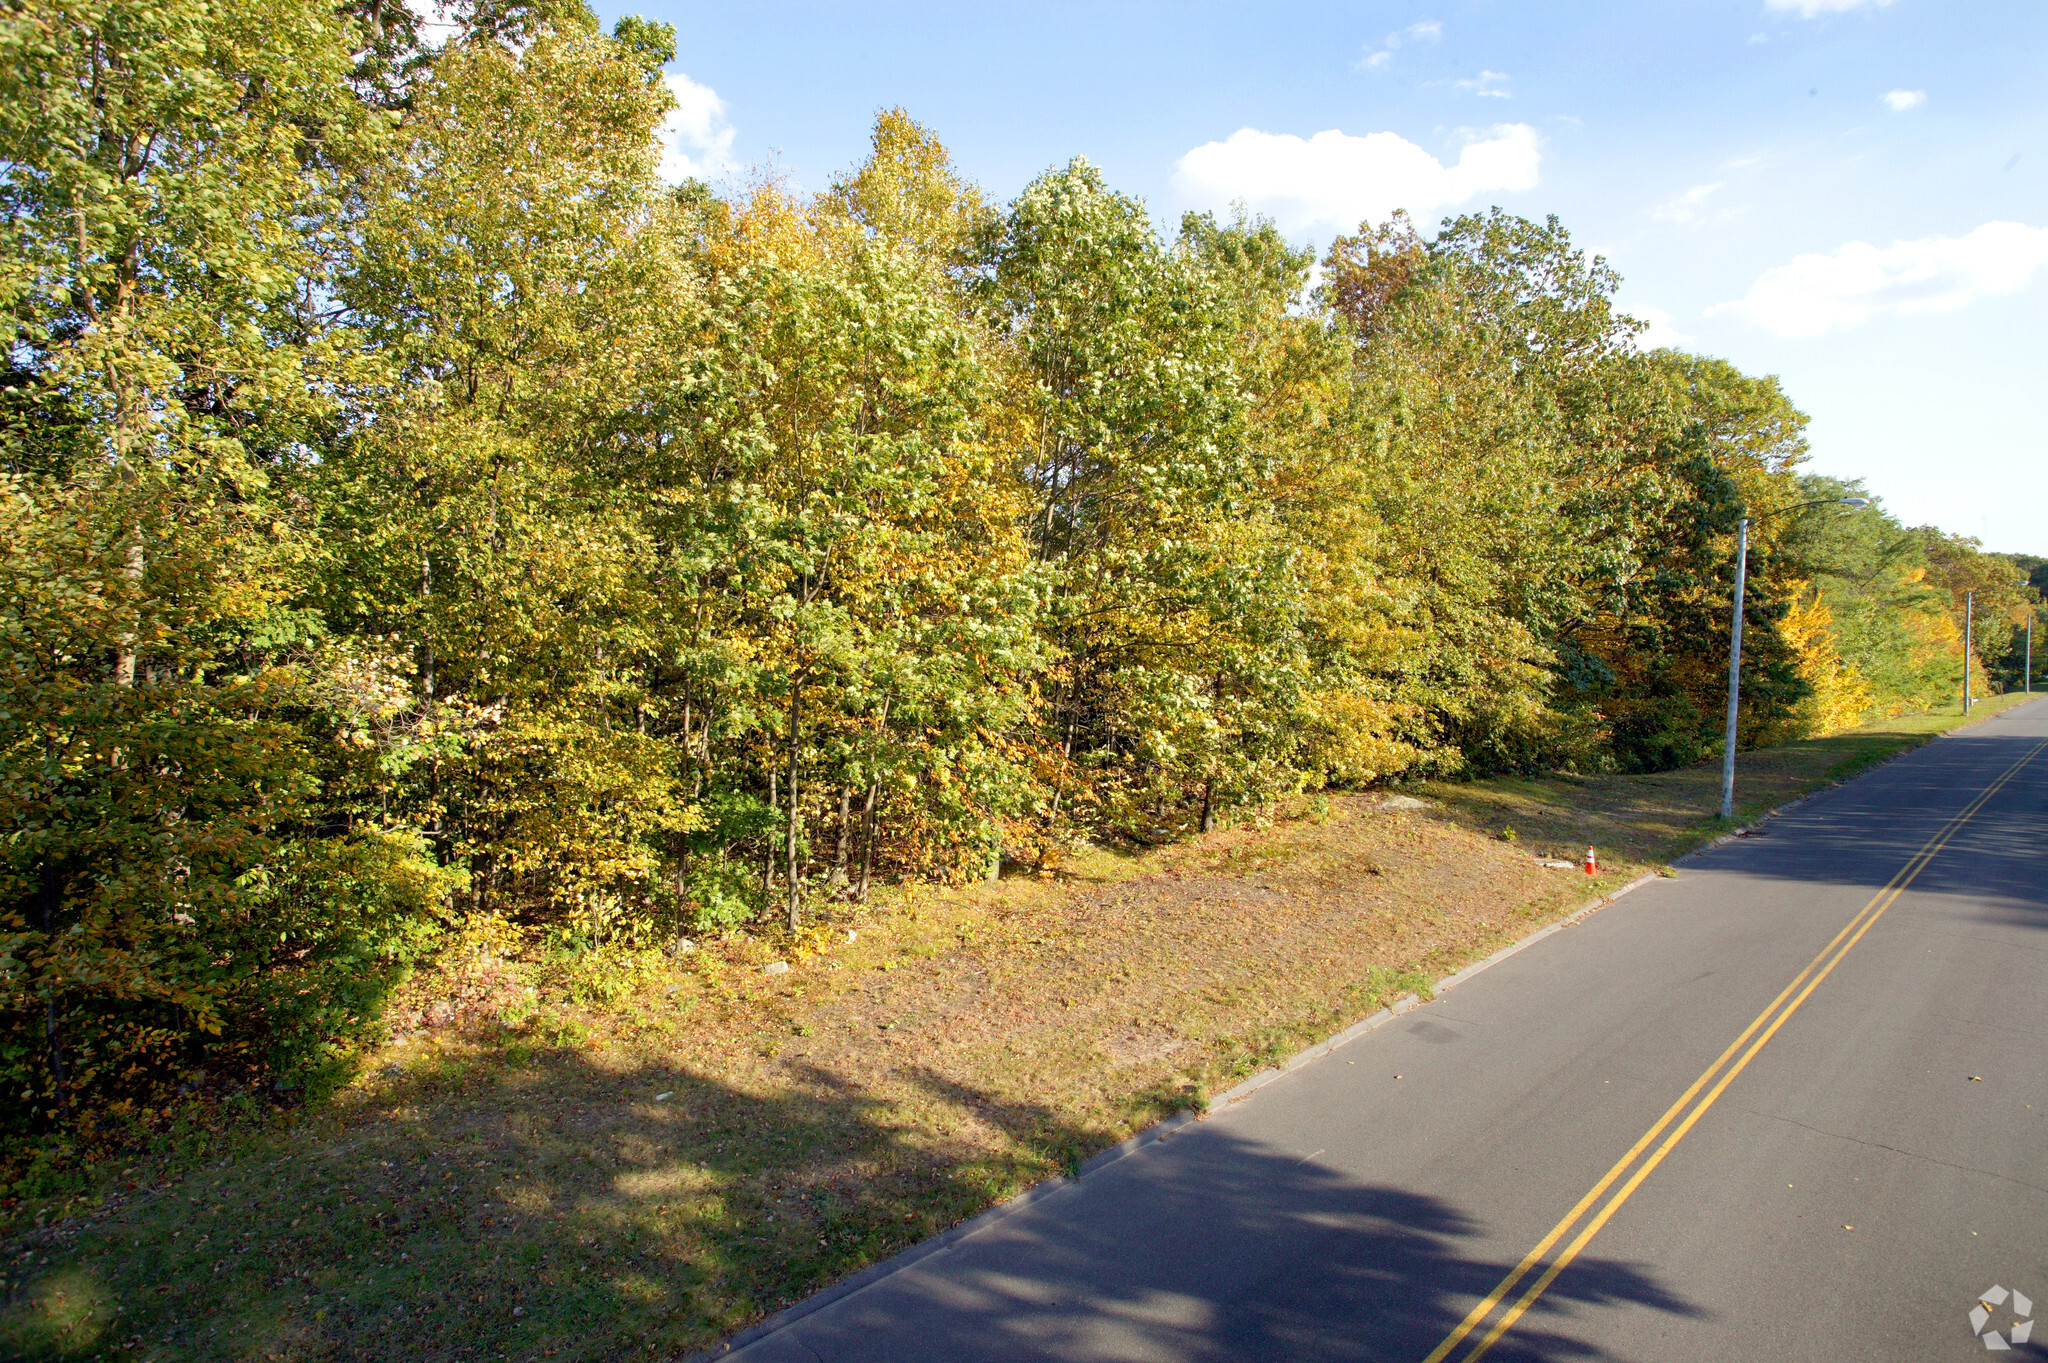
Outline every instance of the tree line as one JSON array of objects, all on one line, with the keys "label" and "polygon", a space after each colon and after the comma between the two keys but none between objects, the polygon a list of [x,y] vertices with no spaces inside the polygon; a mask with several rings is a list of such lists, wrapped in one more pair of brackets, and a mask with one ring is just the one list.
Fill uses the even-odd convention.
[{"label": "tree line", "polygon": [[[1084,838],[1161,841],[1303,790],[1489,771],[1656,771],[1718,752],[1737,519],[1857,488],[1801,473],[1805,420],[1776,382],[1704,356],[1641,348],[1609,265],[1575,247],[1563,226],[1490,211],[1421,231],[1401,215],[1308,253],[1262,220],[1187,214],[1172,235],[1079,157],[996,204],[962,176],[935,135],[898,110],[877,117],[869,158],[816,194],[767,173],[727,193],[654,175],[674,32],[635,18],[604,34],[579,0],[468,3],[440,43],[390,0],[40,0],[0,12],[0,292],[14,331],[0,382],[0,820],[0,1076],[11,1137],[132,1113],[193,1068],[316,1086],[373,1031],[384,991],[462,926],[501,922],[586,951],[766,922],[787,930],[886,877],[962,879],[1012,860],[1046,865]],[[1751,550],[1742,742],[1782,741],[1952,699],[1962,679],[1961,592],[1976,590],[1975,666],[1988,684],[2015,680],[2018,613],[2038,598],[2011,561],[1873,511],[1806,510],[1757,523]]]}]

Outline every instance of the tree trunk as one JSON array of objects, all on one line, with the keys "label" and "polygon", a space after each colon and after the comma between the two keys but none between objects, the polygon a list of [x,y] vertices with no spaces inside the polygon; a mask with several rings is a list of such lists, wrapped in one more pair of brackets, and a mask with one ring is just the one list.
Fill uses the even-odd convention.
[{"label": "tree trunk", "polygon": [[[765,900],[772,896],[774,877],[775,851],[772,836],[764,839],[764,854],[762,874],[762,888]],[[780,811],[778,792],[779,774],[771,767],[768,773],[768,801],[772,810]]]},{"label": "tree trunk", "polygon": [[691,797],[693,803],[701,798],[704,784],[704,775],[711,763],[709,740],[715,717],[715,707],[708,698],[704,712],[698,725],[701,735],[698,741],[697,762],[692,778]]},{"label": "tree trunk", "polygon": [[[51,970],[47,977],[45,1018],[47,1043],[55,1088],[57,1106],[61,1109],[69,1109],[68,1087],[65,1075],[58,1018],[55,972]],[[54,948],[56,940],[56,916],[61,897],[61,885],[55,868],[46,858],[42,870],[42,921],[46,950]]]},{"label": "tree trunk", "polygon": [[[1212,831],[1214,826],[1214,775],[1205,779],[1200,825],[1200,832],[1206,834]],[[1212,715],[1220,703],[1221,673],[1212,679],[1211,696]]]},{"label": "tree trunk", "polygon": [[878,782],[870,782],[866,793],[862,815],[862,835],[863,847],[860,873],[855,895],[856,900],[864,902],[868,894],[874,860]]},{"label": "tree trunk", "polygon": [[[106,362],[106,377],[116,405],[114,440],[123,475],[139,484],[141,475],[135,466],[135,448],[138,440],[147,438],[143,417],[125,367],[110,353]],[[109,310],[112,333],[118,339],[133,316],[139,275],[140,242],[131,238],[125,245],[116,268],[116,291]],[[138,634],[133,629],[119,635],[113,679],[116,685],[131,689],[135,681]],[[125,555],[124,571],[139,596],[145,561],[142,526],[139,519],[133,524]],[[86,262],[86,223],[83,206],[74,188],[74,205],[79,231],[79,264],[82,270]],[[86,307],[95,324],[102,322],[99,311],[92,301],[92,289],[82,291]]]},{"label": "tree trunk", "polygon": [[[692,775],[691,729],[692,725],[692,690],[686,677],[684,693],[682,745],[680,754],[682,786],[687,789],[691,787]],[[688,906],[689,834],[687,829],[678,835],[675,886],[679,901],[686,911]]]},{"label": "tree trunk", "polygon": [[[435,743],[429,769],[430,817],[428,828],[437,863],[445,865],[447,861],[442,825],[440,801],[441,745]],[[435,666],[435,652],[430,642],[419,645],[419,667],[424,702],[425,718],[430,726],[434,726],[437,716]],[[421,598],[423,605],[431,600],[431,561],[428,554],[421,552]]]},{"label": "tree trunk", "polygon": [[[866,793],[862,815],[862,864],[855,899],[864,903],[869,890],[875,854],[877,808],[879,791],[879,781],[871,777]],[[877,734],[877,755],[879,752],[879,739],[886,738],[888,718],[893,697],[885,696],[879,716]]]},{"label": "tree trunk", "polygon": [[[135,683],[137,664],[137,632],[132,630],[123,631],[119,638],[112,680],[116,685],[131,689]],[[124,574],[136,588],[138,596],[145,564],[142,528],[138,522],[132,529],[132,536],[127,547]]]},{"label": "tree trunk", "polygon": [[799,756],[800,686],[793,678],[790,698],[788,772],[789,812],[786,827],[786,851],[788,882],[787,922],[790,932],[796,932],[800,926],[800,884],[798,858],[799,804],[798,760]]},{"label": "tree trunk", "polygon": [[846,885],[851,833],[851,786],[843,783],[839,800],[839,814],[834,866],[830,883],[836,889]]},{"label": "tree trunk", "polygon": [[1063,800],[1064,790],[1071,761],[1071,753],[1075,735],[1075,721],[1074,709],[1078,694],[1079,680],[1078,675],[1070,677],[1066,690],[1066,701],[1060,708],[1065,714],[1065,736],[1062,746],[1062,755],[1050,809],[1051,816],[1057,819]]},{"label": "tree trunk", "polygon": [[[672,949],[678,949],[686,928],[691,921],[689,879],[690,857],[690,833],[687,828],[677,833],[674,884],[678,909],[674,925]],[[692,777],[691,728],[692,710],[690,685],[685,679],[682,744],[680,753],[682,785],[688,789]]]}]

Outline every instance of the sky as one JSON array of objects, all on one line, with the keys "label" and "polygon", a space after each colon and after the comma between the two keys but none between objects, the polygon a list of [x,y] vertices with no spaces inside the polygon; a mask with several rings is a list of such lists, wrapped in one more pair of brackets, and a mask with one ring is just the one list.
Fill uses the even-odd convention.
[{"label": "sky", "polygon": [[1012,197],[1041,171],[1083,154],[1168,228],[1183,210],[1249,205],[1305,245],[1406,207],[1420,224],[1494,205],[1531,217],[1557,214],[1579,245],[1606,258],[1623,276],[1622,307],[1651,324],[1645,343],[1675,344],[1778,377],[1812,421],[1810,471],[1863,479],[1897,516],[1979,538],[1989,550],[2048,555],[2048,330],[2048,4],[2040,0],[1612,0],[1602,3],[1466,0],[1456,4],[1206,3],[712,3],[599,4],[607,24],[624,11],[672,22],[678,32],[666,169],[739,183],[766,166],[811,190],[862,160],[875,112],[899,105],[942,137],[964,173],[997,200]]}]

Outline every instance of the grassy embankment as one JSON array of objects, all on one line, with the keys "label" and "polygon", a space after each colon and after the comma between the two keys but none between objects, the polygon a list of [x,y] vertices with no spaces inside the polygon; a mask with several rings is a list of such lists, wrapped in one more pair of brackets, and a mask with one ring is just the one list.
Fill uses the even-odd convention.
[{"label": "grassy embankment", "polygon": [[[788,943],[736,936],[636,973],[597,977],[542,963],[495,963],[467,983],[489,1013],[398,1039],[332,1104],[269,1122],[187,1122],[156,1152],[102,1165],[86,1191],[18,1209],[0,1260],[0,1356],[32,1358],[217,1359],[613,1359],[685,1353],[1010,1195],[1524,933],[1717,833],[1718,767],[1645,777],[1491,781],[1413,788],[1432,808],[1387,811],[1373,795],[1304,802],[1287,817],[1140,854],[1092,851],[1051,880],[1023,877],[957,891],[912,889]],[[1954,713],[1909,718],[1743,757],[1740,792],[1748,815],[1870,766],[1959,723]],[[1536,852],[1576,859],[1589,841],[1602,849],[1601,879],[1540,867]]]}]

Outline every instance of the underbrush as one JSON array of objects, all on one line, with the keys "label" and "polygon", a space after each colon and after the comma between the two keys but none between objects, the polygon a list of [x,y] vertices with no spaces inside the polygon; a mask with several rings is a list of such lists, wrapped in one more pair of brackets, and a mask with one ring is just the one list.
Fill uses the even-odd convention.
[{"label": "underbrush", "polygon": [[[1703,835],[1718,770],[1645,777],[1521,778],[1412,787],[1428,804],[1349,796],[1300,799],[1195,841],[1146,852],[1085,848],[1056,868],[958,888],[896,887],[866,906],[830,905],[804,933],[714,931],[681,944],[595,922],[542,933],[483,919],[463,922],[391,993],[379,1035],[322,1101],[219,1079],[20,1174],[0,1276],[0,1356],[60,1359],[117,1347],[134,1359],[441,1358],[481,1345],[511,1357],[605,1358],[686,1353],[1012,1194],[1232,1085],[1512,940]],[[1744,756],[1744,798],[1776,803],[1926,737],[1895,728]],[[1544,868],[1532,853],[1598,842],[1606,878]]]}]

